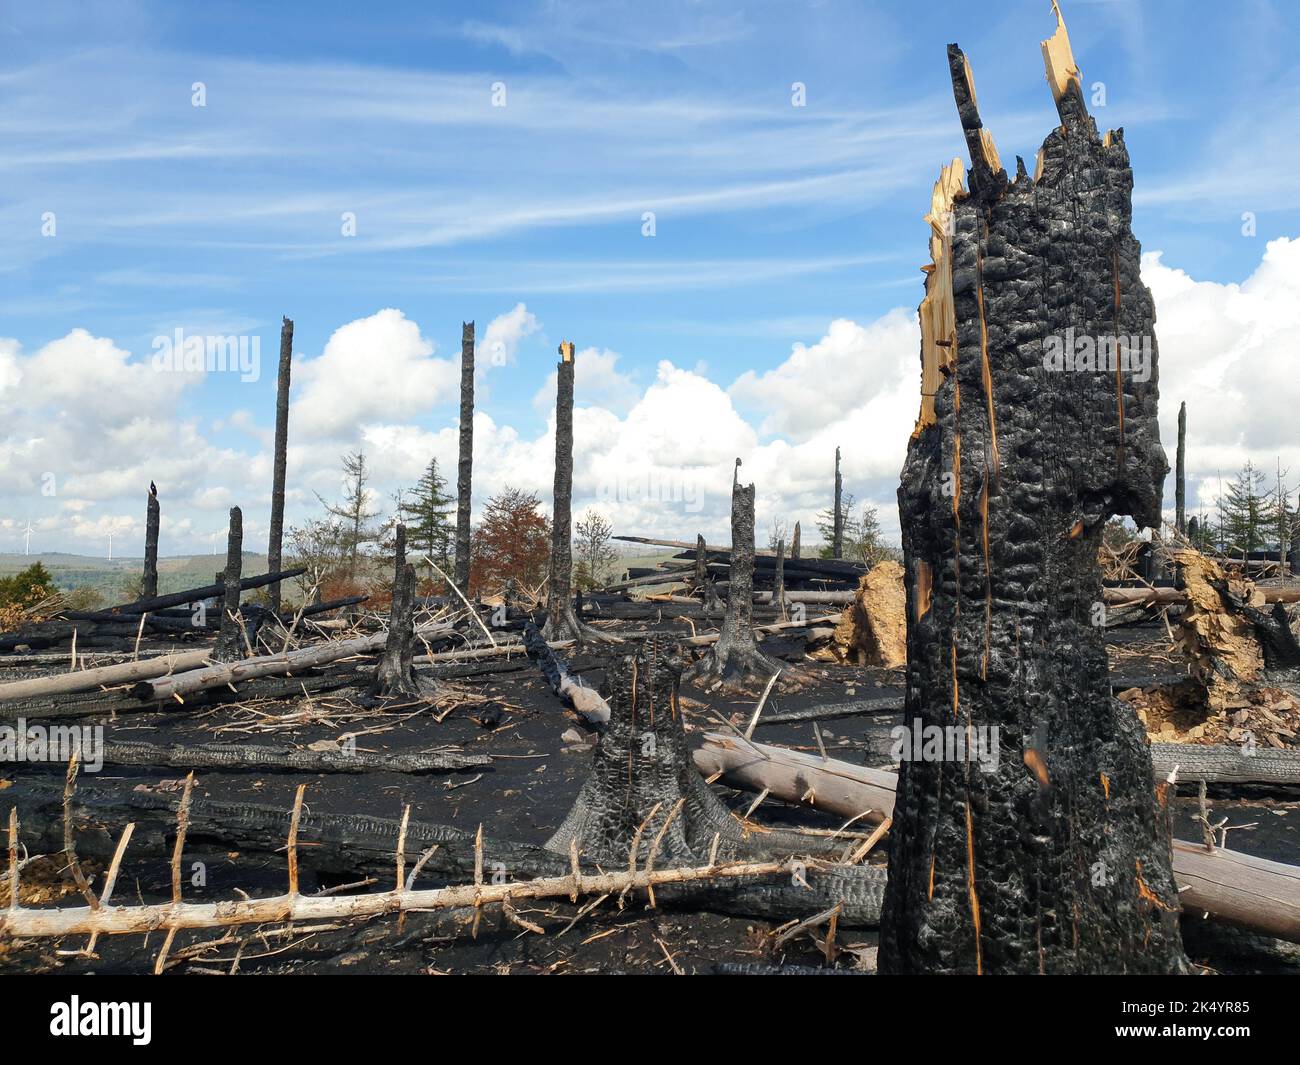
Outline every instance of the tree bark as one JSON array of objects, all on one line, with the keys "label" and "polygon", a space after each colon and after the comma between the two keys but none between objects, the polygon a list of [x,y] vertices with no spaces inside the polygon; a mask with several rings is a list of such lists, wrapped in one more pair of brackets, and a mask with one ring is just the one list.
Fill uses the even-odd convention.
[{"label": "tree bark", "polygon": [[753,631],[753,575],[754,563],[755,485],[741,486],[737,478],[741,462],[737,459],[733,477],[731,522],[732,541],[729,585],[725,613],[717,642],[687,673],[689,679],[698,682],[714,679],[726,682],[739,681],[753,674],[773,674],[781,667],[759,651]]},{"label": "tree bark", "polygon": [[[940,742],[902,761],[880,947],[882,973],[1185,972],[1164,804],[1157,800],[1144,731],[1130,708],[1111,698],[1103,628],[1091,621],[1102,594],[1097,552],[1104,525],[1115,514],[1130,514],[1140,526],[1158,526],[1166,461],[1160,442],[1153,303],[1139,275],[1139,246],[1130,229],[1132,176],[1121,132],[1098,137],[1062,25],[1043,49],[1062,124],[1045,140],[1036,179],[1022,168],[1010,183],[978,114],[969,65],[957,45],[947,53],[958,111],[972,158],[968,194],[961,189],[960,161],[943,171],[930,216],[933,261],[922,306],[923,409],[909,444],[899,495],[908,607],[906,720],[939,729]],[[1065,363],[1062,352],[1133,334],[1149,360],[1149,375],[1118,363],[1101,370]],[[999,756],[976,761],[946,728]]]},{"label": "tree bark", "polygon": [[457,518],[455,548],[455,583],[465,597],[470,595],[471,511],[473,448],[474,385],[475,324],[471,321],[462,325],[461,384],[457,494]]},{"label": "tree bark", "polygon": [[219,634],[212,656],[214,661],[225,662],[235,661],[243,658],[246,651],[242,623],[235,618],[239,614],[242,565],[242,510],[238,507],[231,507],[229,517],[227,561],[223,576],[223,593]]},{"label": "tree bark", "polygon": [[[268,570],[274,572],[281,567],[283,526],[287,469],[287,443],[292,347],[294,322],[283,316],[278,369],[271,508],[268,545]],[[269,594],[270,609],[276,612],[280,610],[281,594],[280,583],[272,583]]]},{"label": "tree bark", "polygon": [[160,508],[155,485],[151,481],[147,504],[145,551],[141,594],[140,599],[149,599],[157,596],[158,572],[157,568],[160,521]]}]

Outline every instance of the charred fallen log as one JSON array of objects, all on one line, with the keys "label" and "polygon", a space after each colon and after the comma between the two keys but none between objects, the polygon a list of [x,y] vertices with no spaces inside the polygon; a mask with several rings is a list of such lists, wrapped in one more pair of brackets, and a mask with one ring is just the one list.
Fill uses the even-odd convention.
[{"label": "charred fallen log", "polygon": [[564,700],[591,725],[602,728],[609,719],[610,713],[609,706],[596,690],[592,689],[578,676],[571,672],[563,658],[557,655],[532,622],[528,622],[524,629],[523,645],[531,659],[535,661],[555,694]]},{"label": "charred fallen log", "polygon": [[451,751],[420,753],[387,752],[373,753],[346,748],[317,750],[259,744],[202,743],[161,745],[135,741],[117,742],[109,739],[99,751],[104,765],[166,767],[239,771],[301,773],[369,773],[386,772],[411,774],[482,769],[491,764],[491,756]]},{"label": "charred fallen log", "polygon": [[[1020,164],[1010,181],[979,118],[970,66],[958,46],[948,46],[950,74],[971,160],[967,193],[959,160],[942,172],[929,215],[932,258],[921,308],[922,404],[902,474],[899,503],[908,588],[907,719],[984,737],[1008,755],[978,763],[951,750],[902,762],[880,948],[881,972],[1185,972],[1165,811],[1158,806],[1144,733],[1133,711],[1111,699],[1102,628],[1092,623],[1093,606],[1102,599],[1097,545],[1108,518],[1127,513],[1141,526],[1158,526],[1166,462],[1159,438],[1153,304],[1139,273],[1139,246],[1130,229],[1132,176],[1121,132],[1097,135],[1058,11],[1058,28],[1043,50],[1062,125],[1046,137],[1033,179]],[[1104,359],[1075,359],[1079,337]]]},{"label": "charred fallen log", "polygon": [[[304,808],[298,820],[298,862],[303,868],[343,876],[370,875],[391,878],[400,840],[409,856],[421,855],[423,876],[461,882],[472,880],[484,867],[504,870],[511,881],[568,875],[573,871],[572,857],[529,845],[487,836],[478,841],[474,832],[444,825],[365,816],[316,813]],[[657,885],[653,893],[656,904],[781,919],[803,916],[839,903],[841,925],[870,927],[877,924],[884,887],[884,868],[829,865],[810,860],[797,864],[792,872],[731,878],[726,881]],[[68,806],[80,856],[110,858],[123,825],[135,823],[131,850],[167,859],[172,854],[178,796],[168,793],[82,783]],[[290,812],[263,805],[207,799],[196,794],[189,804],[187,842],[192,846],[207,843],[282,860],[292,820]],[[62,850],[64,806],[62,783],[27,779],[13,797],[28,850]],[[598,876],[604,869],[582,853],[577,866],[584,875]]]},{"label": "charred fallen log", "polygon": [[[126,620],[143,614],[223,596],[225,591],[224,581],[208,585],[158,596],[152,599],[142,599],[97,612],[61,612],[60,617],[67,620],[105,621]],[[306,573],[306,568],[301,566],[241,579],[239,585],[241,592],[252,590]]]}]

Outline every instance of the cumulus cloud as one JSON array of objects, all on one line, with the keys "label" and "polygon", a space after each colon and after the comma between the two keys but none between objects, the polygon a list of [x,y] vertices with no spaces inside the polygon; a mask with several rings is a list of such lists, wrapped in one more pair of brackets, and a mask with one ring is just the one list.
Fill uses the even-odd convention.
[{"label": "cumulus cloud", "polygon": [[295,403],[295,432],[308,437],[353,437],[359,425],[410,418],[432,405],[450,398],[458,387],[457,361],[434,357],[434,344],[421,335],[419,327],[399,310],[390,308],[340,327],[331,336],[320,356],[302,361],[295,369],[295,378],[301,383]]},{"label": "cumulus cloud", "polygon": [[[919,395],[919,341],[914,310],[900,307],[865,325],[838,318],[813,342],[795,345],[777,365],[720,384],[702,362],[688,368],[661,360],[649,385],[639,386],[608,348],[578,352],[574,504],[577,513],[594,506],[621,532],[684,538],[729,536],[729,499],[735,458],[742,459],[741,480],[756,483],[759,536],[764,540],[773,523],[802,522],[805,542],[816,539],[814,519],[830,502],[835,447],[841,447],[847,491],[876,506],[887,538],[898,535],[895,491]],[[203,378],[159,372],[110,341],[77,329],[28,355],[13,341],[0,339],[0,549],[21,550],[24,523],[36,523],[35,549],[102,550],[109,531],[126,546],[141,535],[145,489],[156,478],[163,496],[164,552],[207,551],[212,533],[225,528],[225,509],[238,502],[253,540],[264,535],[270,480],[270,436],[253,411],[237,409],[223,419],[240,430],[238,448],[224,446],[181,408],[187,390]],[[1277,460],[1300,479],[1300,444],[1291,444],[1293,412],[1300,406],[1300,376],[1289,373],[1300,316],[1300,239],[1270,242],[1257,269],[1238,285],[1197,280],[1152,253],[1144,258],[1143,275],[1155,295],[1161,359],[1162,434],[1172,446],[1179,401],[1189,403],[1189,499],[1212,511],[1220,471],[1226,480],[1247,458],[1271,472]],[[339,327],[319,357],[301,363],[290,444],[289,522],[318,513],[315,492],[332,499],[339,494],[339,454],[362,446],[371,465],[374,499],[388,510],[394,490],[414,484],[433,456],[454,483],[458,444],[456,426],[428,413],[438,399],[453,400],[458,386],[457,359],[439,359],[415,322],[391,308]],[[549,507],[554,448],[553,373],[533,399],[546,427],[527,431],[497,420],[487,402],[475,413],[475,511],[507,485],[536,492]],[[541,325],[522,303],[490,322],[482,337],[509,358]],[[42,495],[45,473],[54,475],[55,492]]]},{"label": "cumulus cloud", "polygon": [[[618,412],[624,412],[636,402],[640,394],[633,378],[618,369],[619,354],[610,350],[591,347],[577,352],[575,356],[575,406],[600,406]],[[552,371],[544,385],[536,393],[533,400],[534,409],[544,411],[553,408],[556,400],[557,373]]]},{"label": "cumulus cloud", "polygon": [[[1188,409],[1187,453],[1189,506],[1214,510],[1221,474],[1225,483],[1248,459],[1267,474],[1274,474],[1279,460],[1293,483],[1300,478],[1300,446],[1292,429],[1296,410],[1300,408],[1300,379],[1293,372],[1300,319],[1300,240],[1282,238],[1268,243],[1258,268],[1239,285],[1194,280],[1185,271],[1166,265],[1159,251],[1143,256],[1142,277],[1152,290],[1157,311],[1156,331],[1160,356],[1161,433],[1172,456],[1179,403],[1185,401]],[[1173,501],[1172,477],[1166,484],[1167,501]]]},{"label": "cumulus cloud", "polygon": [[537,332],[540,326],[538,321],[522,301],[509,311],[493,319],[483,333],[476,337],[475,364],[476,374],[480,376],[490,368],[514,365],[519,344],[525,338]]}]

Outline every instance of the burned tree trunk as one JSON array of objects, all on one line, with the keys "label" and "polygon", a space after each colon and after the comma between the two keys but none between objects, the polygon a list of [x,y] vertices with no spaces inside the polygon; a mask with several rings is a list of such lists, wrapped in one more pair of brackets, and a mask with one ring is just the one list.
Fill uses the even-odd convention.
[{"label": "burned tree trunk", "polygon": [[232,507],[229,512],[228,545],[226,565],[222,575],[223,592],[220,601],[221,613],[219,633],[212,657],[215,661],[227,662],[243,658],[245,653],[243,626],[239,618],[242,565],[242,510],[238,507]]},{"label": "burned tree trunk", "polygon": [[[667,825],[659,851],[660,865],[689,864],[708,859],[713,848],[718,859],[758,854],[757,844],[747,840],[742,826],[713,793],[695,767],[687,745],[678,698],[681,664],[653,637],[632,656],[622,658],[610,672],[610,719],[595,754],[592,771],[564,822],[545,846],[549,850],[565,854],[576,839],[584,856],[603,862],[626,863],[637,839],[641,841],[643,859],[650,851],[651,843]],[[793,844],[782,833],[772,833],[785,847],[806,848],[807,842]]]},{"label": "burned tree trunk", "polygon": [[716,587],[708,570],[708,553],[705,539],[702,534],[697,534],[697,542],[695,562],[694,591],[701,597],[704,615],[715,614],[720,608]]},{"label": "burned tree trunk", "polygon": [[557,366],[557,383],[551,555],[547,603],[547,617],[543,633],[546,640],[580,639],[579,624],[573,613],[571,597],[572,553],[571,540],[571,506],[573,451],[574,347],[573,342],[561,342],[559,349],[561,359]]},{"label": "burned tree trunk", "polygon": [[1175,526],[1179,534],[1186,534],[1185,502],[1185,455],[1186,433],[1186,402],[1181,402],[1179,411],[1177,425],[1176,471],[1175,492],[1176,514]]},{"label": "burned tree trunk", "polygon": [[395,531],[395,568],[389,626],[385,648],[370,687],[370,696],[378,698],[421,696],[421,686],[414,673],[413,664],[415,635],[413,619],[416,584],[415,569],[405,561],[406,530],[404,525],[398,524]]},{"label": "burned tree trunk", "polygon": [[969,65],[957,45],[947,51],[958,110],[972,158],[969,194],[961,186],[961,163],[943,169],[930,214],[932,261],[921,306],[923,406],[908,448],[899,494],[908,604],[906,718],[925,740],[901,764],[880,948],[881,972],[1179,972],[1185,969],[1163,799],[1157,799],[1144,731],[1132,710],[1111,698],[1102,628],[1093,622],[1094,606],[1103,600],[1097,550],[1105,521],[1115,514],[1130,514],[1141,527],[1158,525],[1166,460],[1159,441],[1153,299],[1139,277],[1139,246],[1130,229],[1132,176],[1121,133],[1097,136],[1062,25],[1043,50],[1062,125],[1047,136],[1032,180],[1021,164],[1010,182],[979,119]]},{"label": "burned tree trunk", "polygon": [[475,325],[472,321],[462,325],[461,382],[457,492],[457,520],[455,538],[455,561],[454,576],[455,584],[465,596],[469,595],[471,536],[470,516],[471,512],[473,450],[474,384]]},{"label": "burned tree trunk", "polygon": [[[273,469],[273,482],[268,547],[268,570],[273,572],[279,569],[281,564],[283,525],[287,468],[287,442],[292,345],[294,322],[284,316],[282,323],[277,389]],[[280,586],[278,582],[271,586],[269,594],[270,609],[276,613],[280,608]]]},{"label": "burned tree trunk", "polygon": [[782,538],[778,540],[774,580],[773,586],[772,601],[784,610],[785,598],[784,566],[785,550],[785,542]]},{"label": "burned tree trunk", "polygon": [[794,528],[793,536],[791,546],[791,559],[796,560],[800,559],[801,544],[800,543],[801,534],[800,523],[796,522]]},{"label": "burned tree trunk", "polygon": [[158,578],[157,564],[160,521],[160,510],[156,486],[151,480],[147,505],[145,552],[140,599],[149,599],[157,596]]},{"label": "burned tree trunk", "polygon": [[835,454],[834,497],[833,505],[832,536],[832,557],[838,559],[843,557],[843,535],[842,482],[840,466],[840,448],[837,446]]},{"label": "burned tree trunk", "polygon": [[545,626],[542,631],[546,641],[606,639],[604,634],[580,622],[575,614],[572,596],[572,524],[573,422],[575,355],[573,342],[561,342],[559,349],[561,359],[557,366],[557,384],[552,529],[552,538]]},{"label": "burned tree trunk", "polygon": [[739,485],[738,472],[741,463],[738,458],[733,476],[731,524],[732,540],[728,593],[725,612],[718,641],[686,674],[693,681],[719,680],[727,683],[757,673],[770,675],[779,669],[778,665],[759,651],[753,629],[753,573],[754,565],[755,485]]}]

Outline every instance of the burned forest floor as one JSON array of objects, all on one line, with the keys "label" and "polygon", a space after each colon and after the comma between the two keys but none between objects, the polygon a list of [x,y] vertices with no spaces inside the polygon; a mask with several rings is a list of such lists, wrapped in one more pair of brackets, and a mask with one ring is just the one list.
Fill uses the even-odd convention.
[{"label": "burned forest floor", "polygon": [[[491,757],[484,768],[423,773],[309,773],[206,769],[195,773],[194,798],[291,809],[298,786],[307,784],[303,809],[313,814],[360,815],[396,820],[410,806],[410,819],[540,847],[562,822],[589,772],[596,735],[556,698],[533,662],[521,654],[489,665],[419,665],[419,675],[438,679],[436,701],[366,708],[356,686],[261,700],[232,692],[202,706],[80,717],[59,723],[104,726],[105,742],[273,744],[311,750],[328,749],[351,737],[359,752],[407,754],[447,749]],[[178,932],[164,965],[170,973],[693,973],[825,970],[866,973],[875,971],[876,931],[843,928],[827,942],[825,926],[795,931],[777,921],[651,906],[640,891],[634,896],[524,901],[511,916],[500,909],[431,911],[347,922],[220,928]],[[816,722],[766,723],[763,719],[817,706],[883,698],[903,702],[903,671],[816,661],[807,657],[807,630],[765,636],[762,650],[782,660],[783,672],[769,695],[753,739],[873,767],[890,767],[890,730],[903,716],[892,709],[819,717]],[[1227,845],[1249,854],[1293,864],[1300,853],[1300,787],[1210,786],[1211,814],[1233,826]],[[197,828],[187,837],[182,864],[187,902],[278,895],[286,886],[285,854],[264,849],[242,850]],[[0,973],[143,973],[153,971],[164,934],[101,936],[90,957],[85,936],[0,943]],[[1185,918],[1188,956],[1217,972],[1300,972],[1300,947]],[[1140,685],[1185,670],[1161,623],[1116,628],[1110,635],[1112,676]],[[688,739],[729,725],[743,732],[764,689],[761,677],[739,689],[704,690],[684,682],[680,696]],[[167,838],[155,846],[128,849],[118,879],[114,902],[163,902],[172,897]],[[81,904],[57,847],[32,847],[21,877],[24,905]],[[126,794],[174,793],[184,785],[185,769],[105,764],[98,772],[83,771],[77,785]],[[36,791],[62,790],[64,764],[0,763],[0,807],[4,812]],[[325,873],[306,862],[300,892],[388,890],[395,873]],[[769,798],[748,816],[762,824],[838,830],[843,819]],[[113,840],[125,825],[106,825],[98,848],[79,836],[77,853],[90,884],[101,884]],[[1196,789],[1183,787],[1171,802],[1176,837],[1200,840]],[[621,647],[591,645],[568,661],[594,687]],[[687,625],[664,610],[662,618],[597,622],[607,632],[655,630],[690,635]],[[748,812],[757,796],[714,784],[714,789],[738,815]],[[0,681],[40,674],[5,655]],[[322,675],[353,669],[360,685],[373,667],[364,660],[322,668]],[[422,847],[409,845],[405,869],[413,867]],[[887,839],[867,859],[884,863]],[[446,881],[429,876],[416,886],[439,886]],[[306,832],[298,845],[305,854],[313,844]]]}]

